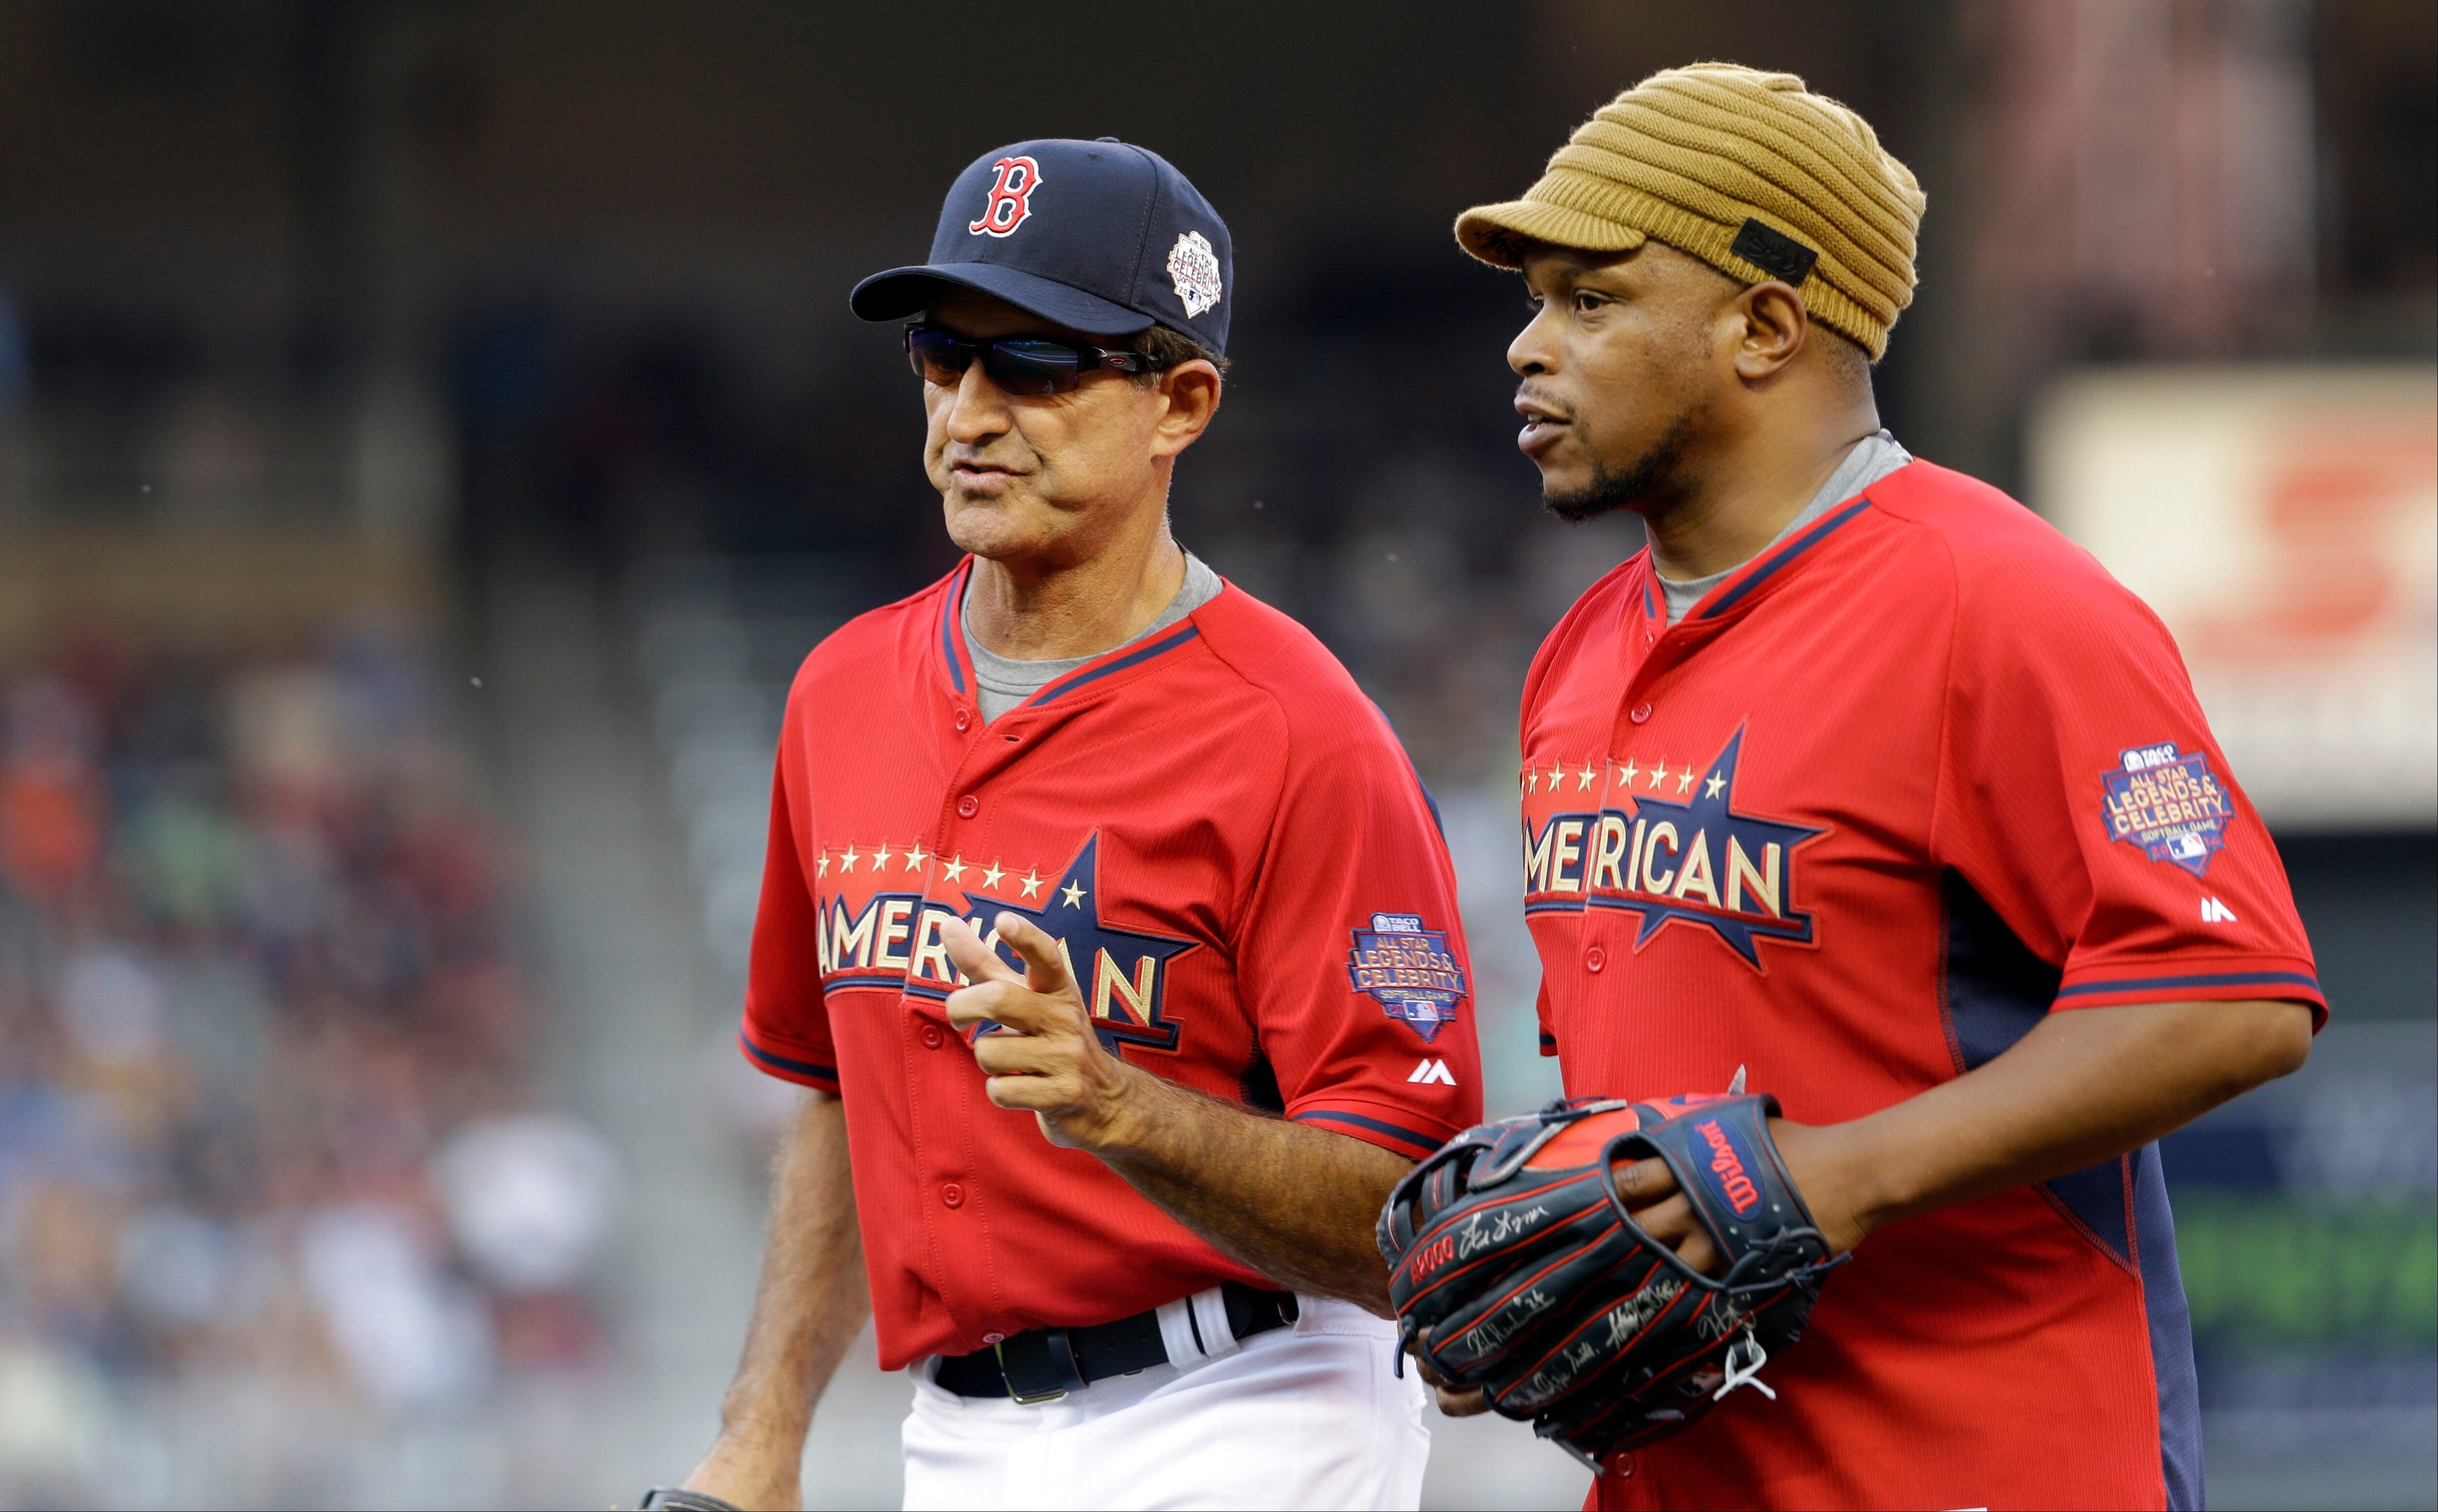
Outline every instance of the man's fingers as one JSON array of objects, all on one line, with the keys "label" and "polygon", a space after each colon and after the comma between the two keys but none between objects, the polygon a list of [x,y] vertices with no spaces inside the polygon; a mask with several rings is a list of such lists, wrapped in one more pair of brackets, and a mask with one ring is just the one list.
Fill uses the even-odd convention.
[{"label": "man's fingers", "polygon": [[1072,1066],[1072,1056],[1062,1052],[1057,1044],[1028,1034],[985,1035],[974,1042],[973,1051],[977,1064],[989,1076],[1046,1076]]},{"label": "man's fingers", "polygon": [[1636,1222],[1653,1239],[1673,1248],[1698,1230],[1689,1202],[1679,1193],[1633,1214]]},{"label": "man's fingers", "polygon": [[1427,1331],[1417,1341],[1411,1342],[1404,1346],[1423,1380],[1432,1387],[1440,1409],[1445,1415],[1469,1417],[1489,1410],[1485,1390],[1480,1387],[1464,1387],[1452,1384],[1432,1366],[1422,1349],[1429,1344],[1430,1335]]},{"label": "man's fingers", "polygon": [[1027,983],[1034,993],[1051,996],[1070,996],[1080,1001],[1080,991],[1056,941],[1035,925],[1012,912],[1001,912],[994,923],[1000,941],[1015,949],[1027,964]]},{"label": "man's fingers", "polygon": [[951,1024],[964,1031],[988,1020],[1021,1034],[1048,1033],[1070,1022],[1080,1005],[1080,994],[1055,939],[1012,912],[1002,912],[993,923],[998,941],[1016,950],[1027,967],[1020,975],[963,920],[949,919],[942,927],[942,938],[952,960],[972,983],[949,994],[945,1006]]},{"label": "man's fingers", "polygon": [[1677,1247],[1678,1257],[1691,1269],[1704,1275],[1714,1275],[1721,1270],[1720,1257],[1715,1246],[1706,1233],[1698,1231]]},{"label": "man's fingers", "polygon": [[1081,1097],[1081,1087],[1073,1077],[1062,1074],[1034,1075],[1021,1074],[989,1077],[983,1086],[990,1102],[1002,1109],[1059,1113],[1076,1106]]},{"label": "man's fingers", "polygon": [[959,989],[948,995],[944,1007],[951,1025],[961,1030],[967,1030],[985,1021],[1007,1023],[1006,1015],[1020,1015],[1026,992],[1021,981],[1009,977]]},{"label": "man's fingers", "polygon": [[956,967],[971,981],[978,984],[996,980],[1021,981],[1021,976],[982,940],[972,924],[963,919],[951,918],[941,926],[941,939]]},{"label": "man's fingers", "polygon": [[951,1024],[963,1031],[987,1021],[1020,1035],[1056,1035],[1076,1029],[1079,1010],[1072,1003],[1034,992],[1020,980],[1000,980],[961,989],[950,994],[944,1005]]},{"label": "man's fingers", "polygon": [[1613,1178],[1617,1193],[1643,1230],[1655,1240],[1669,1246],[1690,1268],[1706,1275],[1720,1268],[1717,1249],[1664,1161],[1654,1158],[1634,1162],[1616,1170]]},{"label": "man's fingers", "polygon": [[1680,1192],[1635,1214],[1635,1221],[1652,1239],[1670,1247],[1689,1268],[1704,1274],[1713,1274],[1719,1258],[1715,1245],[1694,1212],[1689,1200]]},{"label": "man's fingers", "polygon": [[1675,1193],[1678,1188],[1674,1177],[1664,1160],[1653,1158],[1634,1162],[1616,1170],[1613,1178],[1617,1194],[1630,1208],[1656,1203]]}]

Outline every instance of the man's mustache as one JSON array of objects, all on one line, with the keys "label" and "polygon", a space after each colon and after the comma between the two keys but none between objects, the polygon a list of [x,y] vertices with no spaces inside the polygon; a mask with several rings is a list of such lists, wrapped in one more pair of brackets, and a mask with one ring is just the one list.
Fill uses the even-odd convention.
[{"label": "man's mustache", "polygon": [[1571,424],[1575,417],[1571,407],[1528,385],[1519,386],[1513,403],[1519,413],[1536,413],[1558,422]]}]

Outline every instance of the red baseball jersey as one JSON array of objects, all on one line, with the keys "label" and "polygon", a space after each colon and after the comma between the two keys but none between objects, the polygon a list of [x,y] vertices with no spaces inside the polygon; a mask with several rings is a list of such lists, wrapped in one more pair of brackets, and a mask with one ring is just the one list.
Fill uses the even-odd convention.
[{"label": "red baseball jersey", "polygon": [[[2277,853],[2213,741],[2165,628],[2084,553],[1997,490],[1916,461],[1736,572],[1670,628],[1646,553],[1591,589],[1547,639],[1527,681],[1521,721],[1527,915],[1544,965],[1542,1032],[1571,1094],[1642,1098],[1724,1089],[1740,1065],[1798,1122],[1853,1120],[1991,1060],[2057,1009],[2169,1000],[2288,998],[2325,1010]],[[1614,1463],[1594,1490],[1606,1506],[2198,1506],[2201,1466],[2189,1327],[2156,1147],[2074,1174],[1888,1225],[1828,1278],[1805,1340],[1763,1373],[1778,1398],[1739,1391],[1693,1431]]]},{"label": "red baseball jersey", "polygon": [[768,1073],[842,1096],[882,1366],[979,1349],[1025,1327],[1088,1326],[1148,1310],[1229,1279],[1269,1285],[1188,1231],[1090,1154],[1051,1146],[1032,1114],[991,1105],[968,1043],[947,1025],[944,1001],[960,982],[940,934],[945,922],[1016,912],[1060,940],[1104,1045],[1132,1064],[1200,1091],[1419,1158],[1479,1117],[1478,1064],[1453,870],[1427,796],[1384,717],[1308,631],[1230,585],[1175,627],[1091,661],[985,724],[958,622],[969,563],[921,594],[854,620],[810,653],[789,692],[776,766],[770,837],[751,963],[742,1046]]}]

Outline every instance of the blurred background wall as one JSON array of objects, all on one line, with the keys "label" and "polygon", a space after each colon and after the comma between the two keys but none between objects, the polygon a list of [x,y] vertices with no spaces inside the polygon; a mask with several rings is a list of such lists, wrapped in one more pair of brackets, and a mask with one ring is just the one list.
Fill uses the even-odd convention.
[{"label": "blurred background wall", "polygon": [[[1929,190],[1920,291],[1878,375],[1883,414],[1913,451],[2012,488],[2091,546],[2175,627],[2235,764],[2278,832],[2336,1010],[2310,1068],[2178,1134],[2167,1152],[2201,1355],[2213,1494],[2221,1505],[2438,1504],[2438,20],[2421,0],[1719,0],[1713,4],[1235,6],[1187,12],[432,0],[24,0],[0,9],[0,1491],[10,1504],[603,1504],[680,1473],[709,1437],[757,1259],[762,1151],[787,1100],[731,1050],[783,686],[822,633],[949,566],[894,334],[847,318],[853,278],[920,254],[947,178],[983,149],[1025,136],[1123,134],[1171,157],[1231,220],[1242,299],[1226,413],[1177,473],[1176,534],[1228,575],[1311,624],[1388,711],[1444,810],[1464,888],[1494,1111],[1550,1095],[1528,1026],[1535,975],[1514,877],[1512,710],[1529,652],[1575,592],[1639,543],[1631,524],[1558,525],[1512,447],[1503,345],[1522,315],[1516,286],[1453,249],[1453,212],[1521,189],[1575,122],[1652,68],[1710,56],[1790,69],[1864,113]],[[817,1505],[892,1502],[903,1386],[863,1354],[822,1410],[806,1482]],[[1441,1431],[1434,1505],[1574,1505],[1581,1477],[1507,1424]]]}]

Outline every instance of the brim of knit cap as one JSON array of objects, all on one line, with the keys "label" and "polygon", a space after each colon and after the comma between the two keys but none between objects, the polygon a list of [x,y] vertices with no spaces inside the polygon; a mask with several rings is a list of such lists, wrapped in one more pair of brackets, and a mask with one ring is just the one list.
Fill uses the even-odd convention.
[{"label": "brim of knit cap", "polygon": [[1514,245],[1516,237],[1565,249],[1600,253],[1627,252],[1642,245],[1650,237],[1641,230],[1538,200],[1521,200],[1474,207],[1459,215],[1454,231],[1461,248],[1480,261],[1504,270],[1520,270],[1522,260]]},{"label": "brim of knit cap", "polygon": [[1028,272],[1001,265],[975,262],[902,267],[872,275],[858,283],[849,296],[852,312],[869,322],[893,321],[919,314],[941,297],[945,286],[962,287],[992,295],[1026,313],[1086,335],[1111,337],[1135,334],[1157,323],[1152,318],[1104,298]]}]

